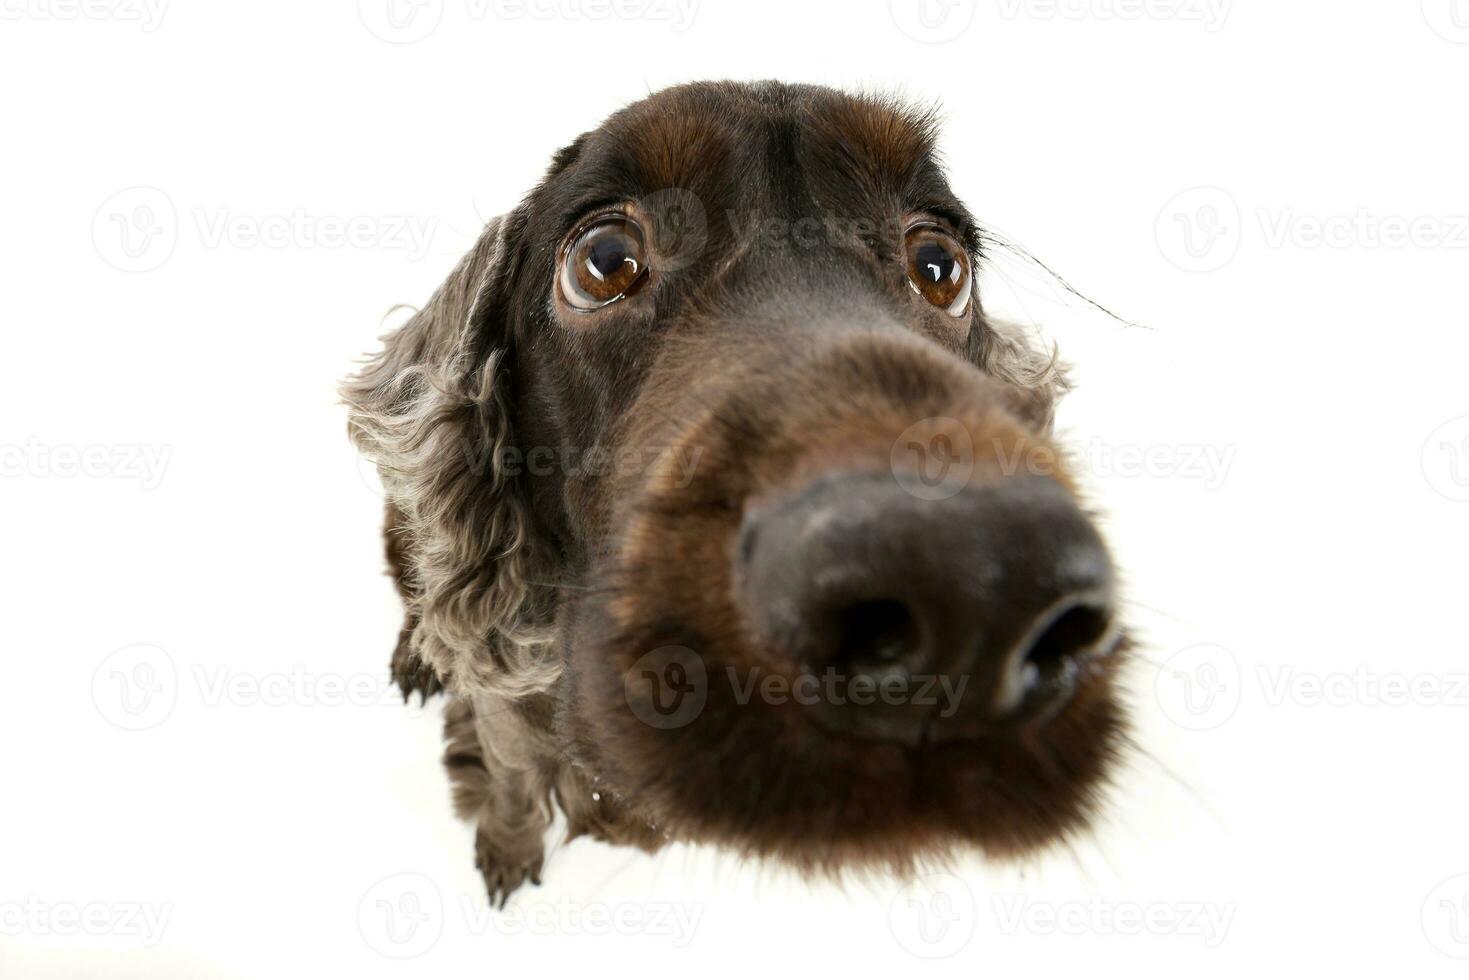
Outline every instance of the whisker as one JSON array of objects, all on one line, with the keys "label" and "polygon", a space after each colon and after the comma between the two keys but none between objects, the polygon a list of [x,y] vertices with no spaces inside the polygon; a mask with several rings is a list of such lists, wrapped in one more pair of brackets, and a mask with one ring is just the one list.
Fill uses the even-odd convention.
[{"label": "whisker", "polygon": [[1130,735],[1123,734],[1123,742],[1131,752],[1157,766],[1160,772],[1180,789],[1202,810],[1223,829],[1228,829],[1228,824],[1224,819],[1203,796],[1201,792],[1160,758],[1150,751]]},{"label": "whisker", "polygon": [[[981,244],[993,244],[1026,262],[1040,269],[1049,276],[1066,292],[1127,327],[1136,327],[1144,329],[1153,329],[1140,323],[1126,319],[1081,292],[1057,272],[1022,246],[1008,238],[994,229],[981,226],[977,229],[980,236]],[[994,268],[991,264],[986,268]]]}]

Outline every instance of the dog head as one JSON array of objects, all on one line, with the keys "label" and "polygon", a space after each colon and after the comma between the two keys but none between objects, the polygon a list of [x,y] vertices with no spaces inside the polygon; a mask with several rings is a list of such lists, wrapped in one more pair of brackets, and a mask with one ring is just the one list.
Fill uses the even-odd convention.
[{"label": "dog head", "polygon": [[1055,400],[1065,385],[1053,359],[984,314],[975,282],[982,238],[934,159],[932,119],[889,102],[806,86],[725,84],[673,88],[626,108],[558,153],[545,179],[513,212],[495,221],[442,288],[346,389],[356,441],[379,464],[411,545],[412,651],[456,691],[554,698],[553,734],[563,759],[667,836],[716,842],[820,870],[871,862],[900,865],[965,844],[1003,855],[1053,842],[1086,824],[1124,724],[1113,687],[1119,648],[1112,563],[1048,434]]}]

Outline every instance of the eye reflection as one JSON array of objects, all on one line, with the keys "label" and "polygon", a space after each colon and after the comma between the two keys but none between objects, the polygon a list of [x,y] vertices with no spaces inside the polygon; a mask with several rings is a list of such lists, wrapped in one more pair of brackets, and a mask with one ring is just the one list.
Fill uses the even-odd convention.
[{"label": "eye reflection", "polygon": [[969,260],[966,251],[951,235],[934,225],[922,224],[909,229],[905,241],[907,270],[911,288],[933,305],[956,317],[963,315],[967,309],[970,290]]},{"label": "eye reflection", "polygon": [[586,228],[565,252],[559,281],[563,296],[569,305],[581,311],[594,310],[619,300],[639,289],[646,278],[645,251],[642,231],[636,223],[623,215],[607,217]]}]

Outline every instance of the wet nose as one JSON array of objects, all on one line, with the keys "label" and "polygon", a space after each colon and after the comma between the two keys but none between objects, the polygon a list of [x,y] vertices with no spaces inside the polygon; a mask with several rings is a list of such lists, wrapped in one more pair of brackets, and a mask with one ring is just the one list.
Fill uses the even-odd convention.
[{"label": "wet nose", "polygon": [[746,621],[768,650],[802,675],[814,675],[812,705],[819,723],[844,735],[913,744],[992,731],[1054,710],[1067,700],[1087,659],[1104,654],[1112,641],[1114,569],[1098,532],[1064,487],[1049,477],[1027,476],[969,488],[942,500],[919,499],[885,474],[840,474],[824,477],[783,503],[750,509],[743,519],[735,562],[737,600]]}]

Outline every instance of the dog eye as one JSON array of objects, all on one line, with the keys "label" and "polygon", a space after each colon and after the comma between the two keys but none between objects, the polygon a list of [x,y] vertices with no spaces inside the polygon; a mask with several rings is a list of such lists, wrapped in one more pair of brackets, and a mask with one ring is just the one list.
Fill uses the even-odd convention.
[{"label": "dog eye", "polygon": [[949,234],[936,226],[924,224],[908,229],[905,243],[908,279],[912,288],[932,304],[955,317],[962,316],[966,311],[970,293],[970,275],[968,255],[962,246]]},{"label": "dog eye", "polygon": [[591,311],[615,302],[636,291],[645,281],[647,272],[642,231],[634,221],[619,215],[600,220],[580,233],[565,252],[559,277],[562,294],[570,306],[583,311]]}]

